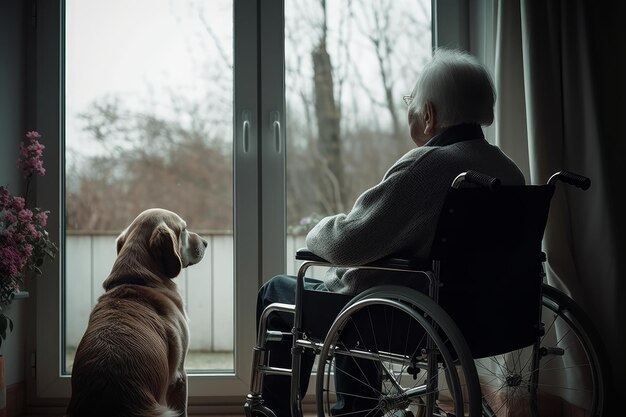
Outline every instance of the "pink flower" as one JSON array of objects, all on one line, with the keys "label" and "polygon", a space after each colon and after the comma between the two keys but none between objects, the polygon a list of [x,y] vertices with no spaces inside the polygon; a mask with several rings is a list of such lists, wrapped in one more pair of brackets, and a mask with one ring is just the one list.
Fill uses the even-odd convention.
[{"label": "pink flower", "polygon": [[45,175],[45,170],[43,167],[42,157],[45,146],[36,140],[42,136],[36,131],[27,132],[27,138],[31,141],[27,146],[22,142],[19,147],[19,152],[20,156],[17,161],[17,165],[23,172],[24,176],[28,178],[37,172],[41,175]]},{"label": "pink flower", "polygon": [[33,214],[31,210],[27,209],[23,209],[19,211],[18,216],[18,217],[21,222],[30,222],[32,218]]},{"label": "pink flower", "polygon": [[15,231],[12,237],[15,242],[19,243],[23,243],[26,241],[26,237],[22,231]]},{"label": "pink flower", "polygon": [[13,201],[12,208],[16,210],[22,210],[25,206],[25,200],[23,197],[15,196],[14,198],[13,196]]},{"label": "pink flower", "polygon": [[47,224],[48,212],[40,212],[36,214],[35,217],[39,222],[42,227],[45,227]]},{"label": "pink flower", "polygon": [[41,136],[39,132],[35,131],[30,131],[26,133],[26,136],[27,138],[32,140],[36,139],[41,138]]},{"label": "pink flower", "polygon": [[29,236],[33,239],[37,239],[41,236],[40,232],[38,232],[35,226],[31,223],[27,223],[26,226],[26,231]]},{"label": "pink flower", "polygon": [[11,224],[16,223],[17,221],[17,217],[11,211],[7,211],[5,215],[5,217],[8,223]]},{"label": "pink flower", "polygon": [[36,140],[32,142],[27,146],[21,143],[20,150],[20,155],[22,158],[33,157],[42,157],[45,146],[41,144]]},{"label": "pink flower", "polygon": [[[35,259],[34,255],[43,253],[45,257],[54,258],[54,254],[57,250],[56,246],[51,242],[45,229],[49,212],[42,212],[40,208],[31,209],[27,207],[27,196],[13,196],[6,187],[1,186],[0,191],[0,289],[3,302],[10,302],[10,296],[19,288],[19,284],[24,278],[27,270],[32,270],[42,259]],[[45,174],[42,157],[45,147],[37,140],[42,137],[37,131],[31,131],[26,134],[27,139],[20,144],[17,164],[27,179],[26,189],[28,193],[31,178],[34,173]]]},{"label": "pink flower", "polygon": [[17,247],[13,246],[9,246],[0,248],[0,252],[3,266],[5,269],[9,271],[9,275],[13,277],[17,275],[18,273],[23,267],[25,263]]}]

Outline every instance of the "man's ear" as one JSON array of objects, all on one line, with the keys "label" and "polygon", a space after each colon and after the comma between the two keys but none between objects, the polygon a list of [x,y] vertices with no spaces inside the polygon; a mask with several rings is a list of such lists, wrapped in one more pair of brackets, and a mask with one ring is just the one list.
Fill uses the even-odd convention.
[{"label": "man's ear", "polygon": [[168,278],[174,278],[179,275],[182,269],[182,262],[179,250],[178,240],[173,231],[164,222],[156,227],[151,236],[149,243],[150,250],[152,255],[159,265],[161,265],[164,273]]},{"label": "man's ear", "polygon": [[116,240],[116,253],[119,254],[126,240],[126,236],[128,229],[127,227],[125,230],[121,232],[121,233]]},{"label": "man's ear", "polygon": [[424,111],[422,116],[424,119],[424,135],[431,135],[435,132],[437,124],[436,117],[436,112],[433,105],[430,101],[426,101],[424,107]]}]

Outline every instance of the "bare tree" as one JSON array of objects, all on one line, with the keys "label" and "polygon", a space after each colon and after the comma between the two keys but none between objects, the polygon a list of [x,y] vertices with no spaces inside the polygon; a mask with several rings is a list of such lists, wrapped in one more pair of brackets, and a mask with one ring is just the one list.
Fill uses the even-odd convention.
[{"label": "bare tree", "polygon": [[325,43],[321,42],[319,46],[312,53],[315,76],[315,106],[319,139],[318,144],[319,153],[322,158],[318,177],[327,187],[333,196],[335,209],[339,211],[343,211],[343,199],[341,194],[343,187],[343,168],[341,154],[340,122],[341,118],[335,103],[334,96],[331,61],[325,47]]},{"label": "bare tree", "polygon": [[[108,230],[119,231],[140,212],[150,207],[162,207],[178,212],[197,228],[208,230],[232,230],[232,151],[227,142],[216,136],[202,123],[193,122],[188,126],[150,114],[132,112],[110,103],[95,103],[89,111],[82,115],[85,131],[92,134],[107,150],[105,156],[91,157],[80,166],[74,166],[69,175],[74,176],[72,189],[68,189],[66,204],[68,228],[82,230]],[[102,128],[101,121],[105,116],[111,121],[106,132]],[[184,113],[193,112],[192,107]]]}]

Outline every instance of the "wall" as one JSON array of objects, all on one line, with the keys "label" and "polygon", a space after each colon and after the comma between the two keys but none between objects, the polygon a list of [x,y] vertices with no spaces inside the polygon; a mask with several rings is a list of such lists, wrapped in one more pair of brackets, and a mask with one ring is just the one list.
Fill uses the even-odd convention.
[{"label": "wall", "polygon": [[[12,193],[20,192],[24,187],[15,164],[18,154],[19,143],[26,130],[26,108],[25,104],[26,88],[26,41],[25,20],[26,12],[29,2],[18,0],[1,0],[0,5],[0,185],[8,186]],[[5,312],[14,322],[16,327],[13,333],[8,335],[0,350],[0,354],[5,355],[5,372],[7,385],[11,385],[24,380],[24,355],[26,310],[24,306],[29,300],[19,300]]]}]

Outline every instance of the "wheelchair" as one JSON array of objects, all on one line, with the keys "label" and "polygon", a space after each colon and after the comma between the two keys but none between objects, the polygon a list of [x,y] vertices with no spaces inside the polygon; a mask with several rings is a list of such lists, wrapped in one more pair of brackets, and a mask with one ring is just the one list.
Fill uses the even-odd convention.
[{"label": "wheelchair", "polygon": [[[291,415],[301,417],[303,413],[300,395],[300,362],[304,351],[317,354],[316,383],[317,416],[331,416],[334,402],[351,392],[339,390],[335,381],[341,377],[353,387],[367,386],[369,406],[349,416],[459,417],[544,416],[601,416],[606,407],[607,368],[598,335],[580,307],[564,293],[546,284],[543,263],[547,259],[541,248],[551,200],[558,180],[585,190],[590,186],[590,179],[565,171],[554,174],[545,186],[500,186],[499,180],[477,172],[469,171],[458,175],[449,190],[441,212],[429,261],[389,257],[364,265],[341,265],[345,267],[411,274],[427,283],[428,290],[421,291],[389,284],[369,289],[355,296],[304,289],[304,277],[309,266],[333,266],[306,250],[299,250],[295,258],[303,261],[298,271],[295,305],[272,303],[263,312],[259,325],[250,388],[244,407],[247,417],[277,417],[264,403],[262,393],[264,375],[291,375]],[[269,366],[267,342],[292,338],[292,369]],[[267,329],[267,317],[278,312],[293,314],[293,328],[290,333]],[[363,370],[366,365],[375,368],[376,378],[368,378]]]}]

